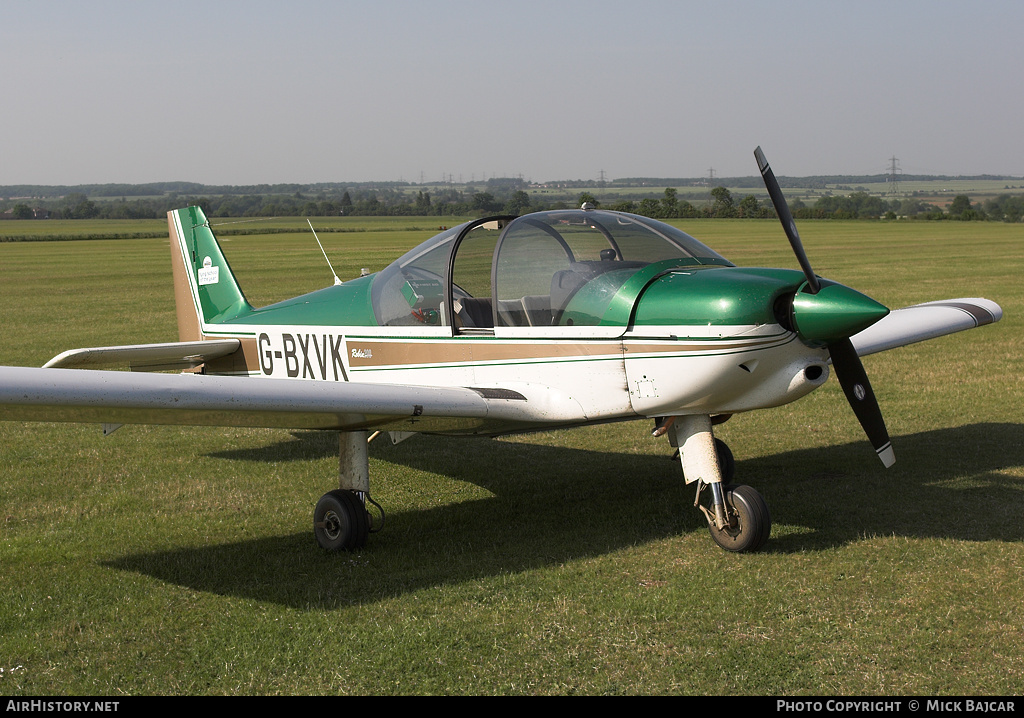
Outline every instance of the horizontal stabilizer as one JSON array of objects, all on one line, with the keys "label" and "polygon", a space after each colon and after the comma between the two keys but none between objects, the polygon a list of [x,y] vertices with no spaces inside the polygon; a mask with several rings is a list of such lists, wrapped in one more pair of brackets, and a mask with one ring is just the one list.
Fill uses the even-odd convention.
[{"label": "horizontal stabilizer", "polygon": [[895,348],[996,322],[1002,318],[1002,309],[997,303],[981,298],[962,298],[929,302],[895,310],[873,325],[850,338],[858,354],[862,356]]},{"label": "horizontal stabilizer", "polygon": [[48,361],[43,368],[74,368],[79,369],[128,368],[134,371],[151,371],[184,370],[194,368],[208,361],[229,355],[238,350],[241,343],[236,339],[163,343],[74,349],[66,351]]}]

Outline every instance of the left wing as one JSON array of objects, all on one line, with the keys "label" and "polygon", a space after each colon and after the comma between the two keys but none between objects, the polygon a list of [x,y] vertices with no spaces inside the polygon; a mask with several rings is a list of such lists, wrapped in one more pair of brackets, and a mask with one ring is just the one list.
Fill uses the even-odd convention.
[{"label": "left wing", "polygon": [[996,322],[1002,318],[1002,309],[997,303],[981,298],[960,298],[925,303],[891,311],[887,316],[851,338],[858,355],[862,356],[891,349]]},{"label": "left wing", "polygon": [[181,374],[138,374],[129,372],[17,367],[0,367],[0,420],[197,425],[349,430],[375,428],[410,431],[470,431],[486,423],[523,421],[526,398],[517,392],[455,387],[434,387],[340,382],[336,383]]}]

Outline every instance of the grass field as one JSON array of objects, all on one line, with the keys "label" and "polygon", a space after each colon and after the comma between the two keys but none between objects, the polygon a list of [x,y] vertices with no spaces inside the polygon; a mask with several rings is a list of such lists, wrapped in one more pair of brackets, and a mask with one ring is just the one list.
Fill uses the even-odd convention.
[{"label": "grass field", "polygon": [[[0,695],[279,694],[521,694],[1018,695],[1024,688],[1024,393],[1018,370],[1024,350],[1024,229],[990,223],[803,222],[799,227],[815,270],[896,307],[939,298],[981,295],[1002,303],[1006,316],[999,324],[864,359],[894,440],[897,465],[886,471],[875,458],[835,381],[794,405],[735,417],[717,430],[737,456],[737,478],[762,492],[773,514],[773,535],[763,553],[728,555],[713,544],[665,440],[652,440],[647,421],[485,441],[418,437],[395,446],[374,441],[370,458],[374,496],[388,509],[387,527],[360,553],[329,555],[317,549],[310,526],[313,503],[337,482],[336,437],[309,432],[126,426],[106,439],[97,426],[0,423]],[[0,243],[0,364],[37,366],[66,348],[177,339],[166,238]],[[252,303],[261,304],[331,284],[330,272],[302,220],[292,220],[296,233],[228,237],[224,249]],[[777,221],[712,221],[680,225],[739,264],[797,267]],[[433,232],[391,224],[366,232],[321,233],[325,248],[342,279],[377,269]]]}]

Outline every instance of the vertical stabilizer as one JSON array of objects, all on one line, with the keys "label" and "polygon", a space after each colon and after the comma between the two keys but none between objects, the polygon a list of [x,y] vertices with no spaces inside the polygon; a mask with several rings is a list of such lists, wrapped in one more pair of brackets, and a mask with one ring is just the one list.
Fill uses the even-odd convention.
[{"label": "vertical stabilizer", "polygon": [[211,230],[204,214],[198,206],[169,211],[168,217],[179,334],[181,342],[204,339],[204,328],[208,325],[227,321],[251,310]]}]

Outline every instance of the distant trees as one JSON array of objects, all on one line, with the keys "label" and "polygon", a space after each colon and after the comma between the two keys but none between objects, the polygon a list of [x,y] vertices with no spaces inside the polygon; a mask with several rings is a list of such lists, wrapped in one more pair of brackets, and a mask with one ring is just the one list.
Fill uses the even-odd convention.
[{"label": "distant trees", "polygon": [[645,198],[637,202],[630,200],[621,201],[611,206],[614,210],[634,213],[658,219],[715,218],[767,218],[776,216],[770,205],[763,205],[754,195],[746,195],[737,205],[728,187],[714,187],[710,193],[711,201],[700,208],[696,207],[688,201],[679,199],[678,190],[670,187],[666,189],[661,199]]},{"label": "distant trees", "polygon": [[472,200],[472,209],[485,213],[492,214],[500,210],[501,204],[495,199],[494,195],[488,192],[478,192],[473,195]]},{"label": "distant trees", "polygon": [[738,206],[738,216],[745,218],[766,218],[774,216],[774,212],[767,206],[762,205],[754,195],[746,195],[740,202]]},{"label": "distant trees", "polygon": [[971,202],[969,196],[960,194],[956,196],[949,206],[948,211],[950,218],[962,220],[967,220],[978,219],[979,215],[978,211],[972,208]]},{"label": "distant trees", "polygon": [[661,200],[661,209],[665,216],[670,217],[676,216],[680,210],[678,196],[678,192],[676,188],[670,187],[665,189],[664,194]]},{"label": "distant trees", "polygon": [[1020,222],[1024,216],[1024,197],[1020,196],[1006,195],[1002,195],[996,198],[986,201],[984,205],[984,212],[992,220],[1008,222]]},{"label": "distant trees", "polygon": [[[946,211],[916,198],[888,199],[862,191],[856,191],[846,195],[826,195],[818,198],[811,207],[797,199],[789,205],[795,219],[886,219],[907,218],[934,220],[955,220],[966,221],[989,220],[1016,222],[1024,220],[1024,196],[1004,195],[981,204],[973,204],[968,195],[956,195]],[[729,189],[724,187],[714,187],[709,194],[709,201],[702,207],[696,208],[688,202],[679,199],[677,190],[669,187],[661,199],[647,198],[638,201],[621,201],[610,208],[660,219],[697,217],[714,218],[775,218],[776,214],[770,202],[759,200],[755,195],[746,195],[737,203]]]},{"label": "distant trees", "polygon": [[418,191],[414,207],[417,214],[426,215],[431,214],[431,202],[429,193]]},{"label": "distant trees", "polygon": [[949,206],[949,214],[952,216],[959,216],[971,209],[971,204],[969,196],[960,194],[956,196]]},{"label": "distant trees", "polygon": [[797,219],[875,219],[880,218],[897,219],[980,221],[984,220],[1019,221],[1024,213],[1024,198],[1007,196],[986,202],[984,206],[972,203],[968,195],[956,195],[945,212],[939,207],[916,198],[887,199],[859,191],[843,196],[827,195],[819,198],[812,207],[791,205],[792,215]]},{"label": "distant trees", "polygon": [[12,219],[34,219],[34,213],[31,207],[23,203],[13,205],[12,210]]},{"label": "distant trees", "polygon": [[659,218],[664,218],[662,211],[662,206],[660,202],[653,198],[645,198],[638,204],[636,212],[640,215]]},{"label": "distant trees", "polygon": [[79,193],[71,193],[65,197],[64,202],[63,216],[72,219],[89,219],[99,216],[100,213],[95,202],[89,200],[85,194]]},{"label": "distant trees", "polygon": [[518,190],[513,193],[512,197],[505,205],[502,211],[506,214],[515,215],[520,215],[531,211],[531,200],[528,193],[522,190]]},{"label": "distant trees", "polygon": [[[141,196],[126,185],[120,197],[90,196],[73,190],[62,196],[40,196],[29,206],[22,195],[0,201],[0,217],[28,219],[37,216],[72,219],[154,219],[164,217],[169,210],[191,204],[201,205],[209,217],[384,215],[401,216],[467,216],[498,213],[516,215],[538,210],[576,208],[587,202],[599,207],[661,219],[722,218],[762,219],[776,217],[772,204],[762,194],[733,195],[734,189],[720,186],[690,194],[691,200],[683,199],[687,190],[669,186],[659,193],[645,186],[628,195],[622,187],[585,189],[575,196],[558,188],[530,187],[520,179],[495,178],[474,185],[442,184],[427,188],[400,183],[380,184],[226,187],[206,187],[210,194],[169,192],[158,196]],[[1024,194],[1007,194],[974,203],[967,194],[956,195],[945,209],[916,197],[888,198],[854,190],[847,194],[827,193],[813,200],[794,200],[789,207],[796,219],[903,219],[1024,222]]]},{"label": "distant trees", "polygon": [[735,214],[732,195],[728,189],[724,187],[716,187],[711,190],[712,207],[711,205],[711,216],[716,217],[733,217]]}]

